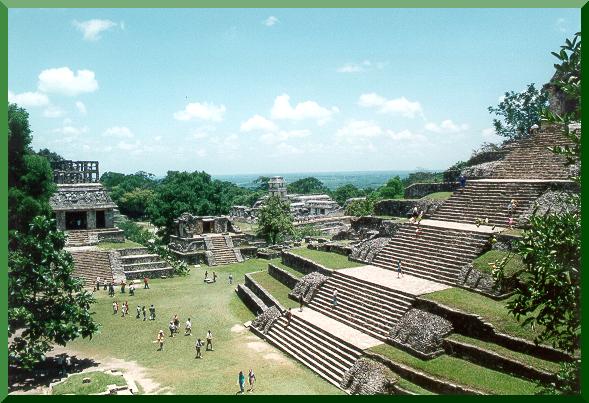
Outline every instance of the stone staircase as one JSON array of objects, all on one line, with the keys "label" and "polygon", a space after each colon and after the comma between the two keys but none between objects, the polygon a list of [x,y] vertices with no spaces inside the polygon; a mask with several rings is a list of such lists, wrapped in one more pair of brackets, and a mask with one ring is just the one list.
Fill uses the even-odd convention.
[{"label": "stone staircase", "polygon": [[[385,341],[389,335],[389,331],[398,320],[410,307],[415,297],[401,291],[395,290],[334,271],[333,275],[323,284],[310,302],[309,307],[379,340]],[[332,297],[334,289],[337,289],[337,308],[332,307]]]},{"label": "stone staircase", "polygon": [[147,276],[147,277],[152,278],[164,276],[168,277],[173,274],[173,268],[169,266],[167,262],[163,260],[156,254],[150,254],[147,248],[129,248],[119,250],[123,270],[126,279],[141,279]]},{"label": "stone staircase", "polygon": [[550,127],[530,137],[512,144],[507,147],[510,151],[507,155],[498,165],[490,177],[497,179],[531,179],[564,180],[569,179],[569,172],[568,168],[564,166],[565,160],[564,156],[556,155],[547,148],[557,145],[570,145],[570,141],[557,129]]},{"label": "stone staircase", "polygon": [[102,282],[106,281],[107,283],[113,281],[113,276],[111,268],[110,260],[108,251],[98,251],[92,250],[74,251],[70,250],[74,263],[74,271],[73,276],[84,281],[85,286],[90,287],[95,285],[96,277],[100,277],[101,281]]},{"label": "stone staircase", "polygon": [[489,224],[507,228],[509,216],[507,207],[512,199],[516,200],[518,206],[511,212],[517,226],[517,217],[527,210],[540,195],[547,189],[548,183],[535,182],[469,181],[466,187],[458,190],[430,217],[435,220],[459,222],[475,224],[476,220],[488,218]]},{"label": "stone staircase", "polygon": [[236,263],[243,260],[239,260],[236,251],[234,250],[232,242],[230,236],[229,239],[230,246],[229,246],[225,236],[208,236],[205,243],[206,244],[207,250],[211,252],[213,256],[214,264],[210,265],[223,265],[227,264]]},{"label": "stone staircase", "polygon": [[362,354],[362,350],[345,341],[294,315],[288,327],[286,318],[280,317],[271,327],[266,335],[266,340],[312,369],[323,378],[338,387],[345,372],[351,368],[355,362]]},{"label": "stone staircase", "polygon": [[116,227],[114,228],[103,228],[87,230],[72,230],[66,231],[66,247],[90,246],[98,244],[102,240],[111,240],[124,241],[124,236],[123,231]]},{"label": "stone staircase", "polygon": [[403,271],[408,274],[433,281],[454,286],[459,273],[462,267],[470,263],[483,252],[489,241],[489,234],[424,225],[419,225],[421,230],[420,234],[416,235],[416,225],[407,223],[402,225],[388,243],[378,254],[372,262],[373,265],[392,270],[396,270],[397,259],[401,259]]}]

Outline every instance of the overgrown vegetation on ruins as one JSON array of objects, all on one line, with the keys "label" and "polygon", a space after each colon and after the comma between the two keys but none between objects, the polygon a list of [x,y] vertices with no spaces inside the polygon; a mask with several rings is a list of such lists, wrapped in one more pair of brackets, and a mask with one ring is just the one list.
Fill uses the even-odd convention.
[{"label": "overgrown vegetation on ruins", "polygon": [[273,196],[268,198],[267,202],[260,210],[258,217],[258,235],[272,245],[282,242],[288,237],[294,234],[293,220],[288,203],[282,200],[277,196]]}]

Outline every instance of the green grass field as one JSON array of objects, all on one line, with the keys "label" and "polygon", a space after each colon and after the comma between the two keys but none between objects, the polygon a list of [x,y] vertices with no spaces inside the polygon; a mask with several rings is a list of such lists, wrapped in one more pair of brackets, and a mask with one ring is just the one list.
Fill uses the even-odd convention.
[{"label": "green grass field", "polygon": [[[126,383],[122,375],[113,375],[98,371],[90,372],[72,375],[63,382],[53,387],[52,394],[55,395],[62,395],[69,394],[82,395],[97,394],[95,393],[105,392],[108,385],[116,384],[118,386],[124,386]],[[90,378],[91,382],[86,384],[82,382],[84,378]]]},{"label": "green grass field", "polygon": [[530,326],[522,327],[520,322],[517,321],[514,316],[509,314],[506,305],[508,300],[497,301],[485,296],[462,289],[458,288],[450,288],[444,290],[422,295],[422,297],[465,312],[475,314],[480,316],[494,326],[498,332],[505,333],[533,341],[534,338],[541,332],[542,328],[539,325],[533,328]]},{"label": "green grass field", "polygon": [[125,240],[125,242],[104,242],[97,244],[98,248],[105,250],[121,249],[132,248],[142,247],[143,246],[135,242],[129,240]]},{"label": "green grass field", "polygon": [[[100,332],[90,340],[77,340],[68,344],[73,350],[98,360],[112,358],[134,361],[139,365],[148,369],[148,375],[162,386],[170,386],[174,394],[235,394],[237,390],[237,375],[240,370],[246,371],[254,367],[258,380],[255,394],[338,394],[342,392],[318,376],[312,371],[242,328],[241,324],[255,318],[234,292],[237,283],[243,283],[243,274],[267,269],[267,260],[252,259],[242,263],[224,266],[193,269],[189,276],[166,279],[152,279],[150,290],[138,289],[134,298],[117,292],[114,299],[121,301],[128,299],[131,315],[125,318],[112,314],[112,298],[108,297],[106,292],[96,292],[97,302],[94,306],[96,320],[101,324]],[[207,329],[213,331],[215,352],[204,352],[204,359],[194,359],[194,346],[196,334],[204,339]],[[142,304],[148,306],[153,303],[156,308],[157,321],[145,321],[135,318],[135,307]],[[168,323],[174,314],[178,314],[181,321],[181,333],[173,338],[169,338]],[[161,328],[166,332],[166,339],[163,351],[157,351],[156,334]],[[215,271],[219,276],[217,283],[207,284],[203,282],[205,269],[210,272]],[[183,325],[187,317],[192,317],[193,336],[183,336]],[[228,273],[234,275],[234,285],[228,285]]]},{"label": "green grass field", "polygon": [[286,308],[294,308],[298,306],[298,303],[288,297],[288,293],[292,290],[268,274],[267,271],[262,271],[260,272],[256,272],[251,275],[254,280],[274,297]]},{"label": "green grass field", "polygon": [[352,261],[348,260],[347,256],[345,256],[335,253],[320,251],[315,250],[306,248],[295,248],[288,251],[292,253],[312,260],[319,264],[331,269],[339,269],[363,266],[364,264],[357,263]]},{"label": "green grass field", "polygon": [[[473,266],[482,272],[491,273],[492,270],[490,264],[499,263],[501,259],[511,254],[507,251],[495,250],[491,250],[476,258],[473,262]],[[524,264],[520,256],[512,253],[504,268],[505,277],[512,277],[517,272],[525,268]]]},{"label": "green grass field", "polygon": [[453,192],[435,192],[422,197],[422,199],[444,200],[448,199],[452,196]]},{"label": "green grass field", "polygon": [[532,382],[511,376],[507,374],[480,366],[471,362],[447,355],[443,355],[430,360],[422,360],[390,345],[386,344],[382,344],[369,349],[372,351],[387,357],[395,362],[407,365],[430,374],[438,378],[493,394],[505,395],[516,394],[533,394],[537,392],[537,386]]}]

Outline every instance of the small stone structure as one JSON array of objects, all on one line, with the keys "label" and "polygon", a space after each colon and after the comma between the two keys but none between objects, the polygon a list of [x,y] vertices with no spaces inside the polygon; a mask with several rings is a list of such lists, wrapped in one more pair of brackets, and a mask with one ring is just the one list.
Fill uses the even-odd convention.
[{"label": "small stone structure", "polygon": [[443,338],[453,331],[453,327],[450,321],[429,312],[413,308],[408,311],[394,326],[390,332],[390,341],[395,345],[401,348],[405,349],[421,358],[432,358],[444,352],[442,345]]},{"label": "small stone structure", "polygon": [[391,238],[385,237],[379,237],[377,238],[367,239],[353,246],[352,251],[350,255],[351,260],[359,261],[369,263],[371,263],[378,253],[387,245]]},{"label": "small stone structure", "polygon": [[311,300],[321,285],[327,281],[330,278],[318,272],[314,272],[301,277],[299,281],[295,286],[292,291],[289,295],[295,299],[299,301],[300,295],[303,295],[303,300],[307,303]]},{"label": "small stone structure", "polygon": [[444,200],[430,199],[402,200],[393,199],[378,201],[374,206],[374,215],[387,215],[397,217],[409,217],[414,207],[418,207],[418,210],[423,211],[425,217],[428,217],[435,213],[438,208],[444,203]]},{"label": "small stone structure", "polygon": [[502,288],[497,284],[489,273],[484,273],[475,268],[472,264],[466,264],[461,270],[456,281],[458,286],[471,289],[492,297],[499,297],[502,293]]},{"label": "small stone structure", "polygon": [[340,385],[343,389],[348,390],[350,394],[357,395],[375,395],[392,394],[394,387],[399,378],[393,374],[391,370],[382,364],[367,358],[362,357],[356,361],[352,367],[344,373]]},{"label": "small stone structure", "polygon": [[269,196],[277,196],[282,199],[285,199],[287,195],[286,183],[283,177],[279,176],[274,176],[269,179],[268,184]]},{"label": "small stone structure", "polygon": [[263,334],[267,334],[270,328],[275,321],[282,316],[282,312],[280,310],[277,306],[272,306],[267,309],[256,317],[252,323],[251,326],[257,329],[263,333]]}]

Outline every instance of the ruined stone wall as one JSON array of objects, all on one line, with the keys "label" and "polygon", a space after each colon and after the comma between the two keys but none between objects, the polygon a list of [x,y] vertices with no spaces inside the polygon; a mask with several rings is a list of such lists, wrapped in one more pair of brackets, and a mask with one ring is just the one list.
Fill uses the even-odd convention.
[{"label": "ruined stone wall", "polygon": [[408,199],[419,198],[423,197],[429,194],[437,192],[444,192],[453,191],[458,188],[458,182],[446,182],[444,183],[416,183],[412,184],[405,188],[404,194],[404,198]]},{"label": "ruined stone wall", "polygon": [[86,212],[87,222],[87,229],[96,229],[96,211],[94,210],[90,210]]},{"label": "ruined stone wall", "polygon": [[268,268],[268,274],[279,281],[286,286],[291,289],[293,289],[299,280],[294,276],[290,273],[279,267],[269,263]]},{"label": "ruined stone wall", "polygon": [[309,259],[307,259],[289,252],[282,251],[281,258],[282,256],[282,263],[299,271],[303,273],[307,273],[318,272],[325,275],[330,276],[333,271],[321,265],[320,265]]},{"label": "ruined stone wall", "polygon": [[65,211],[58,211],[55,213],[56,219],[56,223],[57,229],[61,231],[65,231],[66,229],[66,218]]},{"label": "ruined stone wall", "polygon": [[375,203],[374,212],[377,215],[387,215],[399,217],[405,217],[409,216],[413,208],[416,207],[420,210],[423,210],[425,216],[431,216],[444,202],[444,200],[423,199],[409,200],[400,200],[393,199],[389,200],[383,200]]}]

